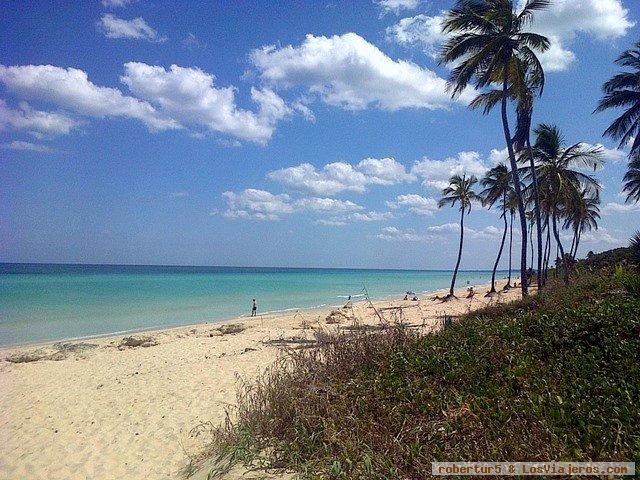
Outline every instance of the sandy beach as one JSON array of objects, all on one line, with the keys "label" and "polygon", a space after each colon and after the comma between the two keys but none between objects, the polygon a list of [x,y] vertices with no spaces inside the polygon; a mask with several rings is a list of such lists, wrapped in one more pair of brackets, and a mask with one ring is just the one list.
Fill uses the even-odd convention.
[{"label": "sandy beach", "polygon": [[305,310],[153,331],[134,334],[2,349],[0,355],[1,420],[0,477],[8,479],[184,479],[186,467],[209,443],[208,426],[224,420],[225,408],[234,403],[237,377],[251,378],[289,349],[312,344],[317,330],[342,328],[356,321],[362,324],[379,324],[375,309],[391,322],[398,319],[425,332],[439,329],[443,314],[457,315],[493,302],[519,298],[519,288],[488,299],[483,296],[489,287],[481,286],[472,300],[464,299],[465,288],[458,290],[459,299],[445,303],[431,300],[432,294],[415,301],[392,300],[374,301],[375,310],[366,302],[358,302],[334,315],[337,323],[326,322],[333,309]]}]

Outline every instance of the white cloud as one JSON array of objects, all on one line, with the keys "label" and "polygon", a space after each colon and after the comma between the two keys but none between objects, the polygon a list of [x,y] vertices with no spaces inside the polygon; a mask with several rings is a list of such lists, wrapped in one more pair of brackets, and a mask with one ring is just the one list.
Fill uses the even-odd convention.
[{"label": "white cloud", "polygon": [[9,108],[4,100],[0,99],[0,129],[9,128],[16,130],[24,130],[39,138],[46,135],[57,135],[68,134],[74,128],[82,124],[62,113],[41,111],[33,109],[25,102],[21,102],[17,110]]},{"label": "white cloud", "polygon": [[28,98],[43,100],[54,104],[62,108],[84,115],[101,118],[108,117],[125,117],[140,120],[151,130],[163,130],[180,128],[179,123],[172,119],[166,117],[148,103],[133,97],[123,95],[121,91],[115,88],[97,86],[89,80],[86,72],[73,68],[66,69],[50,65],[40,65],[8,66],[0,65],[0,82],[4,83],[10,91]]},{"label": "white cloud", "polygon": [[411,212],[419,215],[432,216],[438,209],[438,202],[433,198],[426,198],[417,194],[406,194],[397,196],[395,200],[386,202],[387,206],[393,209],[404,207],[408,208]]},{"label": "white cloud", "polygon": [[582,145],[586,148],[599,148],[601,151],[603,160],[607,162],[617,163],[627,160],[628,152],[614,148],[610,149],[599,143],[595,144],[591,144],[583,142]]},{"label": "white cloud", "polygon": [[478,178],[482,177],[488,169],[487,165],[482,159],[480,153],[473,151],[467,152],[459,152],[456,157],[449,157],[443,160],[432,160],[426,157],[419,161],[415,162],[411,172],[415,175],[422,179],[422,184],[430,188],[442,189],[448,186],[450,177],[456,174],[460,175],[465,174],[470,175],[474,175]]},{"label": "white cloud", "polygon": [[[355,33],[329,37],[308,35],[302,45],[295,47],[290,45],[285,47],[266,46],[251,53],[251,59],[258,70],[263,81],[271,85],[284,88],[303,87],[312,95],[317,95],[327,104],[350,110],[360,110],[372,107],[390,111],[407,108],[448,109],[452,104],[450,94],[446,92],[446,81],[429,70],[407,61],[391,59],[378,48]],[[466,103],[472,98],[472,92],[465,92],[458,101]]]},{"label": "white cloud", "polygon": [[310,198],[304,198],[300,199],[295,202],[295,207],[302,210],[321,212],[328,212],[333,214],[357,211],[363,209],[363,207],[353,202],[329,198],[324,198],[312,197]]},{"label": "white cloud", "polygon": [[351,214],[346,218],[353,221],[370,222],[383,221],[389,219],[394,218],[393,212],[382,212],[370,211],[362,213],[358,212]]},{"label": "white cloud", "polygon": [[7,144],[2,144],[1,147],[5,149],[17,150],[30,151],[42,153],[51,153],[55,152],[55,150],[47,146],[24,141],[13,141]]},{"label": "white cloud", "polygon": [[146,40],[154,42],[161,42],[165,40],[158,35],[157,31],[150,27],[142,17],[139,17],[129,20],[118,18],[111,14],[105,14],[98,22],[98,26],[107,38],[120,39],[126,38]]},{"label": "white cloud", "polygon": [[173,64],[167,71],[161,66],[155,66],[137,62],[125,63],[125,74],[120,78],[135,95],[159,107],[166,114],[184,124],[203,125],[212,130],[232,135],[242,139],[264,144],[270,139],[276,127],[277,122],[290,114],[291,110],[279,96],[269,89],[251,89],[251,98],[258,106],[257,112],[240,109],[235,102],[235,87],[219,87],[214,86],[215,76],[196,68],[184,68]]},{"label": "white cloud", "polygon": [[[547,71],[564,71],[577,57],[569,48],[578,35],[589,35],[600,41],[610,40],[624,36],[634,24],[629,18],[629,11],[623,7],[622,0],[554,0],[547,9],[535,13],[534,20],[529,29],[547,36],[551,43],[550,48],[538,56]],[[396,24],[387,29],[387,38],[403,45],[420,47],[427,55],[435,57],[441,44],[447,40],[447,36],[440,28],[445,12],[433,16],[419,15],[402,19]],[[526,0],[519,0],[518,9],[522,8]]]},{"label": "white cloud", "polygon": [[101,2],[103,6],[108,8],[111,7],[124,7],[128,5],[136,2],[138,0],[102,0]]},{"label": "white cloud", "polygon": [[489,160],[490,164],[494,165],[494,166],[500,163],[504,163],[509,165],[508,149],[506,147],[502,149],[491,149],[489,156]]},{"label": "white cloud", "polygon": [[625,203],[625,204],[614,202],[609,202],[602,207],[601,211],[603,215],[618,214],[631,213],[636,212],[640,212],[640,203]]},{"label": "white cloud", "polygon": [[415,180],[414,176],[406,171],[404,166],[391,157],[379,159],[373,158],[367,158],[359,162],[356,168],[361,172],[368,176],[370,183],[382,185],[392,185],[404,182],[410,182]]},{"label": "white cloud", "polygon": [[421,14],[413,17],[404,18],[400,20],[394,25],[387,28],[386,31],[387,39],[406,46],[416,46],[421,48],[428,55],[433,58],[438,57],[440,47],[450,36],[442,31],[442,23],[445,18],[443,14],[432,16]]},{"label": "white cloud", "polygon": [[228,191],[221,195],[226,199],[228,209],[223,215],[228,218],[237,218],[267,220],[278,220],[281,215],[293,213],[294,209],[290,202],[290,197],[285,194],[275,195],[267,191],[254,189],[247,189],[239,193]]},{"label": "white cloud", "polygon": [[404,166],[392,158],[377,159],[373,158],[366,158],[354,166],[343,162],[336,162],[325,165],[322,170],[317,170],[313,165],[306,163],[269,172],[267,177],[284,185],[294,190],[310,192],[317,195],[334,195],[343,191],[350,191],[362,193],[366,190],[366,186],[371,184],[382,185],[390,185],[413,180],[413,176],[407,172]]},{"label": "white cloud", "polygon": [[[465,227],[465,238],[482,239],[493,239],[501,237],[503,231],[492,225],[480,229],[476,229],[469,227]],[[459,235],[461,228],[459,223],[447,223],[444,224],[427,227],[428,232],[435,235],[443,235],[445,236],[451,234]]]},{"label": "white cloud", "polygon": [[386,12],[392,12],[398,15],[401,10],[412,10],[418,7],[422,0],[375,0],[375,4],[376,2]]},{"label": "white cloud", "polygon": [[386,227],[381,230],[383,231],[375,236],[378,238],[386,241],[397,242],[418,242],[427,241],[431,239],[431,237],[427,235],[417,234],[414,230],[410,229],[400,229],[396,227],[390,226],[392,227]]}]

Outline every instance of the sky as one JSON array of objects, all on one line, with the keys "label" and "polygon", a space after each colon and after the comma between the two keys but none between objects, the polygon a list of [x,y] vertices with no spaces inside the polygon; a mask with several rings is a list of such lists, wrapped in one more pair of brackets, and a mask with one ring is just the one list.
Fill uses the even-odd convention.
[{"label": "sky", "polygon": [[[0,262],[36,262],[377,268],[452,269],[457,252],[459,211],[453,208],[436,208],[441,189],[454,172],[480,176],[506,156],[499,111],[484,116],[466,106],[475,93],[470,88],[454,101],[445,89],[450,67],[437,65],[438,47],[446,38],[441,29],[442,13],[454,2],[425,0],[301,1],[242,2],[131,0],[21,2],[1,0],[0,54]],[[600,97],[602,83],[618,70],[612,61],[639,38],[640,4],[630,0],[556,0],[548,10],[539,14],[530,28],[549,37],[552,47],[540,57],[548,77],[543,96],[535,105],[534,121],[559,125],[567,143],[602,144],[606,165],[595,174],[603,185],[600,230],[583,235],[579,254],[623,246],[640,224],[640,206],[626,204],[620,192],[627,154],[602,134],[617,112],[592,114]],[[467,219],[462,269],[491,269],[502,233],[499,213],[475,205]]]}]

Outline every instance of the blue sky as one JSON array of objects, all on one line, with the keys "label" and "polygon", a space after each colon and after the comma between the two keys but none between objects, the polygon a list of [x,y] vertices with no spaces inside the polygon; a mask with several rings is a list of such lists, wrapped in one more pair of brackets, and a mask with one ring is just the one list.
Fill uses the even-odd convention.
[{"label": "blue sky", "polygon": [[[441,12],[454,2],[391,0],[352,2],[165,2],[146,0],[107,0],[79,2],[1,2],[0,46],[0,261],[399,268],[451,268],[456,255],[458,211],[434,207],[444,180],[461,171],[479,175],[505,156],[498,111],[485,117],[465,107],[472,92],[453,102],[443,88],[449,70],[438,65],[433,54],[444,37],[439,28]],[[546,90],[536,106],[534,122],[557,123],[569,143],[603,144],[607,165],[596,174],[604,185],[601,230],[584,236],[580,253],[623,246],[640,222],[638,206],[625,205],[619,189],[626,166],[625,153],[601,135],[615,113],[593,115],[602,83],[616,71],[613,59],[637,40],[640,11],[636,2],[615,0],[559,0],[532,26],[550,37],[553,48],[541,57],[547,72]],[[502,226],[496,212],[472,210],[462,269],[491,268]]]}]

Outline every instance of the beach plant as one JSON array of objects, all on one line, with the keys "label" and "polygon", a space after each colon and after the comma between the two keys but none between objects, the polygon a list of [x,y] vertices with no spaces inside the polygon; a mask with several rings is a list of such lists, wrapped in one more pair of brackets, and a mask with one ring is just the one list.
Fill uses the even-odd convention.
[{"label": "beach plant", "polygon": [[[598,181],[593,176],[578,170],[585,167],[595,170],[602,165],[602,147],[594,147],[579,142],[567,147],[564,142],[564,138],[557,126],[546,124],[539,124],[534,131],[536,138],[533,150],[536,159],[535,172],[539,181],[540,187],[546,198],[546,206],[549,210],[552,231],[559,251],[559,257],[563,264],[564,279],[567,284],[569,280],[569,271],[568,258],[561,240],[558,222],[565,213],[571,209],[571,202],[582,193],[598,201],[601,187]],[[529,169],[526,176],[530,177],[534,172]]]},{"label": "beach plant", "polygon": [[[500,85],[500,90],[493,93],[493,106],[500,104],[503,131],[509,159],[515,193],[518,203],[518,210],[522,236],[520,269],[522,279],[526,279],[527,261],[527,226],[524,200],[508,117],[508,103],[524,80],[523,71],[531,79],[535,79],[541,86],[544,76],[542,66],[536,55],[547,50],[551,44],[545,36],[526,30],[537,11],[544,9],[551,3],[547,0],[528,0],[520,11],[515,10],[513,0],[458,0],[453,8],[446,13],[443,23],[443,33],[450,35],[440,54],[440,62],[454,65],[447,83],[454,98],[464,93],[471,83],[478,91]],[[527,281],[522,281],[522,295],[528,294]]]},{"label": "beach plant", "polygon": [[489,170],[482,179],[481,183],[484,188],[479,194],[484,205],[491,209],[496,202],[500,201],[499,207],[501,211],[500,217],[503,219],[504,225],[503,232],[496,260],[494,264],[492,272],[491,287],[486,296],[491,296],[496,293],[495,282],[496,271],[502,255],[508,227],[506,213],[507,198],[512,190],[512,176],[507,166],[502,162]]},{"label": "beach plant", "polygon": [[212,449],[215,467],[211,479],[240,463],[250,467],[286,470],[300,478],[365,479],[389,479],[426,478],[434,461],[600,461],[640,461],[640,438],[637,433],[640,416],[640,317],[640,297],[623,286],[640,279],[636,270],[620,269],[617,275],[608,263],[602,270],[586,271],[569,286],[551,280],[541,293],[516,302],[494,305],[456,319],[447,329],[431,335],[421,335],[409,328],[389,327],[376,332],[338,333],[318,348],[296,350],[265,371],[261,377],[240,387],[237,409],[215,433]]},{"label": "beach plant", "polygon": [[481,197],[477,195],[472,187],[478,182],[477,178],[473,175],[468,177],[464,173],[462,176],[458,175],[452,176],[449,181],[449,186],[442,190],[442,196],[438,203],[439,208],[448,205],[452,207],[458,205],[460,212],[460,238],[457,259],[452,278],[449,293],[443,300],[446,301],[455,297],[454,292],[456,280],[462,254],[464,238],[464,224],[465,212],[469,213],[471,210],[472,202],[481,201]]},{"label": "beach plant", "polygon": [[625,51],[615,60],[616,64],[622,67],[628,67],[632,71],[624,71],[616,74],[603,85],[603,96],[594,112],[602,112],[609,109],[625,108],[624,112],[612,122],[610,126],[605,130],[604,135],[619,141],[619,148],[624,148],[630,145],[629,158],[629,169],[624,178],[623,192],[627,194],[626,201],[631,202],[640,202],[640,162],[639,158],[640,152],[640,41],[632,48]]}]

